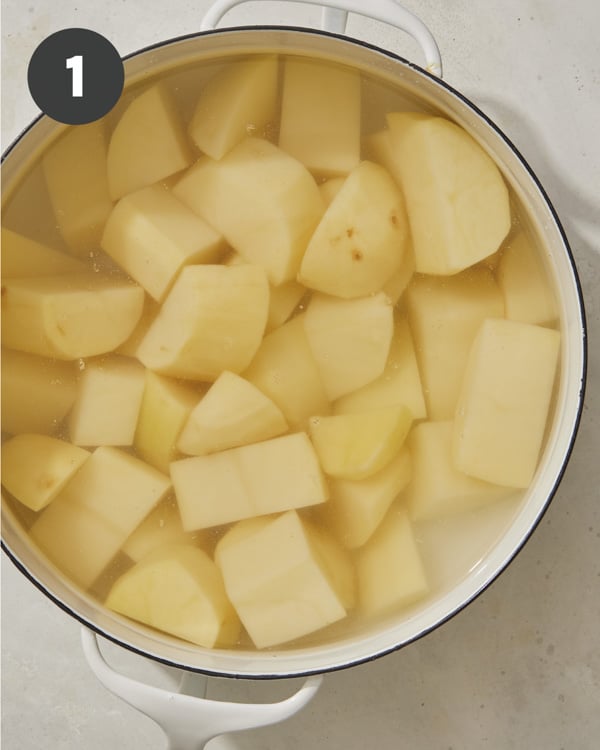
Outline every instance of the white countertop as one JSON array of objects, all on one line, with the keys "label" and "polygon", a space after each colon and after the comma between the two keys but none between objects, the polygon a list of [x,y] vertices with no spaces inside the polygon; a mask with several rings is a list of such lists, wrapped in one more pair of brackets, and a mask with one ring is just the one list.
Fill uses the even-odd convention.
[{"label": "white countertop", "polygon": [[[396,653],[369,664],[327,676],[316,699],[301,713],[281,725],[237,734],[226,744],[230,747],[278,750],[311,747],[351,750],[367,747],[421,750],[507,749],[586,750],[600,746],[600,224],[600,149],[597,142],[600,119],[600,4],[593,0],[489,0],[476,3],[463,0],[406,0],[405,4],[427,23],[440,45],[447,79],[491,116],[523,152],[549,194],[566,229],[581,276],[589,324],[589,374],[587,399],[578,441],[560,489],[538,529],[514,562],[480,598],[435,632]],[[2,556],[2,740],[5,750],[137,748],[164,748],[164,741],[157,726],[107,692],[90,672],[81,653],[78,624],[43,596]],[[161,39],[196,31],[208,1],[107,0],[104,4],[87,0],[5,0],[3,4],[2,53],[2,134],[3,150],[37,112],[26,87],[27,62],[38,43],[49,34],[63,27],[87,27],[103,33],[123,55]],[[309,7],[253,4],[230,14],[228,24],[272,22],[317,25],[320,12]],[[211,697],[260,701],[292,694],[292,684],[215,680],[208,685]],[[352,17],[348,32],[420,62],[419,48],[401,33]],[[113,662],[158,679],[160,668],[110,647]]]}]

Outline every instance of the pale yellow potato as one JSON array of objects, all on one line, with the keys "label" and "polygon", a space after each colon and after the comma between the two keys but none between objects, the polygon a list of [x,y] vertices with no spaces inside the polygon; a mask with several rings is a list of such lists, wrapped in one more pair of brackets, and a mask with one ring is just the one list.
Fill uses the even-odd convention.
[{"label": "pale yellow potato", "polygon": [[399,405],[362,412],[330,416],[315,416],[309,420],[309,433],[323,470],[332,477],[353,480],[365,479],[383,469],[398,453],[404,442],[412,424],[412,414],[405,406]]},{"label": "pale yellow potato", "polygon": [[86,362],[79,381],[77,396],[68,420],[69,438],[76,446],[99,446],[103,445],[128,446],[133,444],[144,389],[145,375],[143,366],[134,359],[111,355],[103,358]]},{"label": "pale yellow potato", "polygon": [[405,248],[400,267],[392,275],[382,286],[382,290],[388,297],[392,305],[397,305],[413,277],[415,269],[415,264],[414,255],[410,241]]},{"label": "pale yellow potato", "polygon": [[414,603],[425,596],[429,590],[429,586],[413,530],[405,509],[393,504],[388,513],[375,532],[363,547],[359,549],[356,560],[356,570],[358,590],[358,608],[366,616],[384,615],[390,613],[396,608]]},{"label": "pale yellow potato", "polygon": [[223,238],[203,220],[160,185],[153,185],[127,195],[120,200],[109,215],[100,244],[110,257],[149,293],[158,303],[163,300],[181,269],[184,265],[216,262],[225,249]]},{"label": "pale yellow potato", "polygon": [[64,273],[80,273],[86,269],[79,261],[67,254],[46,246],[36,241],[11,230],[3,227],[1,231],[1,269],[2,279],[42,276],[52,276]]},{"label": "pale yellow potato", "polygon": [[192,139],[201,151],[216,160],[220,159],[238,143],[249,135],[262,136],[265,128],[276,116],[278,74],[279,63],[276,55],[258,56],[230,64],[206,82],[202,89],[188,130]]},{"label": "pale yellow potato", "polygon": [[356,71],[333,65],[324,66],[320,63],[304,58],[286,59],[284,69],[279,144],[282,149],[303,163],[310,171],[320,175],[335,176],[348,174],[358,164],[360,156],[361,98],[361,87],[360,74]]},{"label": "pale yellow potato", "polygon": [[318,368],[310,348],[304,327],[304,314],[297,316],[264,337],[260,346],[248,369],[243,373],[244,377],[269,397],[281,410],[292,429],[304,429],[309,417],[315,414],[329,414],[330,406]]},{"label": "pale yellow potato", "polygon": [[88,452],[67,442],[46,435],[22,433],[11,438],[2,444],[2,484],[14,497],[33,511],[38,511],[47,506],[57,495],[89,456]]},{"label": "pale yellow potato", "polygon": [[113,205],[109,190],[107,174],[107,141],[103,121],[98,121],[68,128],[65,134],[54,143],[42,160],[43,169],[49,196],[59,229],[67,245],[78,256],[87,257],[89,251],[95,249],[101,237],[104,224]]},{"label": "pale yellow potato", "polygon": [[268,141],[256,138],[245,138],[218,162],[205,156],[189,169],[173,189],[174,195],[220,232],[234,249],[248,261],[264,268],[272,284],[276,285],[295,279],[307,244],[324,211],[323,201],[314,179],[302,164]]},{"label": "pale yellow potato", "polygon": [[158,313],[160,309],[160,305],[153,300],[149,295],[145,295],[142,313],[135,328],[127,339],[113,351],[117,354],[130,357],[137,357],[137,351],[140,344]]},{"label": "pale yellow potato", "polygon": [[406,506],[413,521],[423,521],[444,518],[454,514],[476,509],[513,495],[515,490],[489,483],[467,475],[455,468],[452,457],[452,438],[454,426],[450,420],[439,422],[423,422],[415,426],[411,432],[408,442],[412,461],[412,479],[405,495]]},{"label": "pale yellow potato", "polygon": [[388,297],[380,292],[371,296],[349,300],[318,294],[313,295],[304,316],[304,325],[309,345],[316,363],[328,398],[332,401],[360,388],[380,376],[384,370],[389,353],[393,332],[393,308]]},{"label": "pale yellow potato", "polygon": [[177,440],[177,446],[180,451],[188,455],[202,455],[272,438],[285,433],[288,429],[287,423],[280,409],[254,385],[240,376],[228,371],[223,371],[190,413]]},{"label": "pale yellow potato", "polygon": [[402,195],[387,171],[373,162],[363,161],[353,169],[327,209],[309,242],[300,267],[298,280],[309,288],[344,298],[356,298],[377,292],[400,269],[408,240],[408,225]]},{"label": "pale yellow potato", "polygon": [[524,232],[520,232],[505,246],[498,262],[496,277],[504,298],[506,319],[533,324],[550,324],[558,318],[558,308],[548,278],[537,250]]},{"label": "pale yellow potato", "polygon": [[2,309],[2,338],[5,346],[48,357],[70,360],[102,354],[112,351],[126,340],[134,329],[142,314],[144,295],[142,288],[120,279],[103,278],[88,273],[5,280],[3,284]]},{"label": "pale yellow potato", "polygon": [[228,266],[208,265],[184,266],[160,310],[137,349],[137,356],[146,367],[162,374],[195,380],[212,381],[225,369],[240,373],[248,366],[259,346],[266,326],[269,301],[269,287],[265,273],[261,268],[251,265]]},{"label": "pale yellow potato", "polygon": [[193,531],[255,516],[323,503],[328,497],[328,490],[313,447],[305,433],[295,433],[209,455],[182,459],[172,463],[170,469],[183,526],[186,531]]},{"label": "pale yellow potato", "polygon": [[414,419],[426,418],[427,413],[412,336],[406,318],[399,315],[395,322],[394,332],[388,356],[383,373],[377,378],[366,385],[336,400],[333,405],[333,414],[347,414],[390,406],[404,405],[410,410]]},{"label": "pale yellow potato", "polygon": [[391,504],[406,487],[411,478],[411,465],[410,454],[406,448],[402,448],[398,454],[384,468],[367,478],[359,480],[333,479],[329,481],[331,499],[323,505],[323,518],[338,540],[348,549],[354,549],[363,545],[372,535],[386,514]]},{"label": "pale yellow potato", "polygon": [[13,434],[33,432],[48,434],[55,433],[75,401],[77,390],[77,371],[75,363],[50,360],[25,353],[6,349],[2,350],[1,365],[1,387],[2,431]]},{"label": "pale yellow potato", "polygon": [[487,318],[504,316],[504,304],[501,292],[490,270],[478,266],[452,277],[419,277],[414,279],[406,293],[408,317],[413,337],[429,418],[435,421],[453,419],[470,348],[481,323]]},{"label": "pale yellow potato", "polygon": [[496,251],[510,229],[511,221],[508,191],[498,167],[482,147],[461,127],[441,117],[420,117],[396,129],[392,118],[389,122],[391,138],[398,170],[396,177],[404,194],[414,248],[417,272],[444,275],[454,274],[478,262]]},{"label": "pale yellow potato", "polygon": [[352,566],[342,550],[322,532],[316,535],[310,527],[303,523],[296,512],[290,511],[275,518],[244,520],[232,528],[217,544],[215,560],[222,573],[227,593],[242,622],[257,648],[264,648],[287,642],[313,632],[346,616],[349,603],[353,598]]},{"label": "pale yellow potato", "polygon": [[133,99],[122,114],[111,135],[107,157],[107,169],[109,192],[114,201],[127,194],[160,181],[186,168],[192,160],[183,125],[169,91],[162,84],[154,84]]},{"label": "pale yellow potato", "polygon": [[203,390],[156,373],[146,369],[144,390],[134,437],[134,445],[141,458],[168,475],[170,463],[178,457],[177,440],[189,416],[203,394]]},{"label": "pale yellow potato", "polygon": [[488,319],[482,324],[472,347],[457,408],[453,436],[453,460],[458,469],[474,477],[509,487],[524,488],[529,486],[535,474],[548,417],[560,346],[560,335],[558,331],[529,324],[497,319]]},{"label": "pale yellow potato", "polygon": [[183,529],[178,509],[174,497],[170,496],[160,502],[146,517],[125,541],[122,546],[122,551],[135,562],[138,562],[157,549],[166,545],[175,543],[182,544],[189,544],[194,542],[193,535],[186,533]]},{"label": "pale yellow potato", "polygon": [[172,544],[157,550],[140,561],[118,579],[109,592],[105,605],[110,609],[154,628],[207,648],[231,646],[236,642],[239,635],[240,623],[226,595],[221,575],[216,565],[204,551],[193,545]]}]

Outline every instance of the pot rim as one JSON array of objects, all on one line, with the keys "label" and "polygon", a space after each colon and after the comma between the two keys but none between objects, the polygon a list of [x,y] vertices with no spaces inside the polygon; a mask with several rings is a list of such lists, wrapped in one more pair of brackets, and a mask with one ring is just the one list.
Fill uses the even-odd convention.
[{"label": "pot rim", "polygon": [[[123,61],[132,60],[148,53],[185,42],[196,41],[203,38],[243,33],[283,32],[308,37],[325,37],[360,47],[400,64],[425,77],[435,86],[439,86],[471,114],[482,120],[494,137],[499,139],[513,156],[540,198],[552,221],[552,228],[559,234],[561,250],[565,253],[567,264],[577,303],[577,322],[580,365],[578,369],[579,389],[576,406],[568,421],[569,433],[560,465],[546,491],[544,500],[536,505],[536,510],[518,536],[518,540],[495,566],[464,596],[443,615],[399,642],[364,653],[323,665],[282,670],[277,668],[277,656],[284,660],[290,652],[256,652],[249,661],[271,661],[272,669],[251,670],[242,672],[195,665],[172,659],[123,639],[66,603],[31,571],[2,537],[1,545],[8,557],[23,574],[54,603],[85,626],[105,638],[133,652],[168,666],[213,676],[252,679],[279,679],[321,674],[348,668],[371,661],[398,650],[433,631],[451,619],[477,598],[493,583],[520,552],[545,514],[560,484],[573,450],[583,411],[587,369],[587,328],[583,295],[573,255],[558,215],[548,195],[531,167],[520,151],[492,119],[457,89],[420,66],[395,53],[368,42],[334,32],[294,26],[261,24],[237,26],[194,32],[149,45],[124,56]],[[16,147],[47,116],[40,114],[16,136],[1,155],[2,164]],[[513,519],[496,546],[505,540],[517,522]],[[335,653],[337,647],[335,643],[321,648]],[[455,593],[459,585],[453,585],[448,594]],[[101,611],[105,607],[98,603],[93,606]]]}]

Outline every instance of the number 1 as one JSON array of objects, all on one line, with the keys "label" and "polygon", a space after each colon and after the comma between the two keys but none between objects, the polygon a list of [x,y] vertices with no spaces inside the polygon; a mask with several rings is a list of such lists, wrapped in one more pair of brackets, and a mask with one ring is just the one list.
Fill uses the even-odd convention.
[{"label": "number 1", "polygon": [[83,55],[76,55],[66,59],[66,68],[73,70],[72,81],[72,97],[83,97]]}]

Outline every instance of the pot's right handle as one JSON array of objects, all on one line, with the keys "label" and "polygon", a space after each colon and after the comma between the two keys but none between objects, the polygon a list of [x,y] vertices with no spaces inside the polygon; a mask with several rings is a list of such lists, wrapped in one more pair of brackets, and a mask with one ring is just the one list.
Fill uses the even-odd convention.
[{"label": "pot's right handle", "polygon": [[[425,24],[416,16],[393,0],[374,0],[368,4],[363,0],[293,0],[300,3],[323,6],[322,28],[336,33],[344,33],[347,17],[349,12],[386,23],[405,31],[417,41],[421,48],[425,58],[427,71],[439,77],[442,77],[442,65],[440,51],[433,36]],[[202,30],[214,29],[225,14],[234,7],[246,3],[250,0],[216,0],[204,15],[201,25]]]}]

